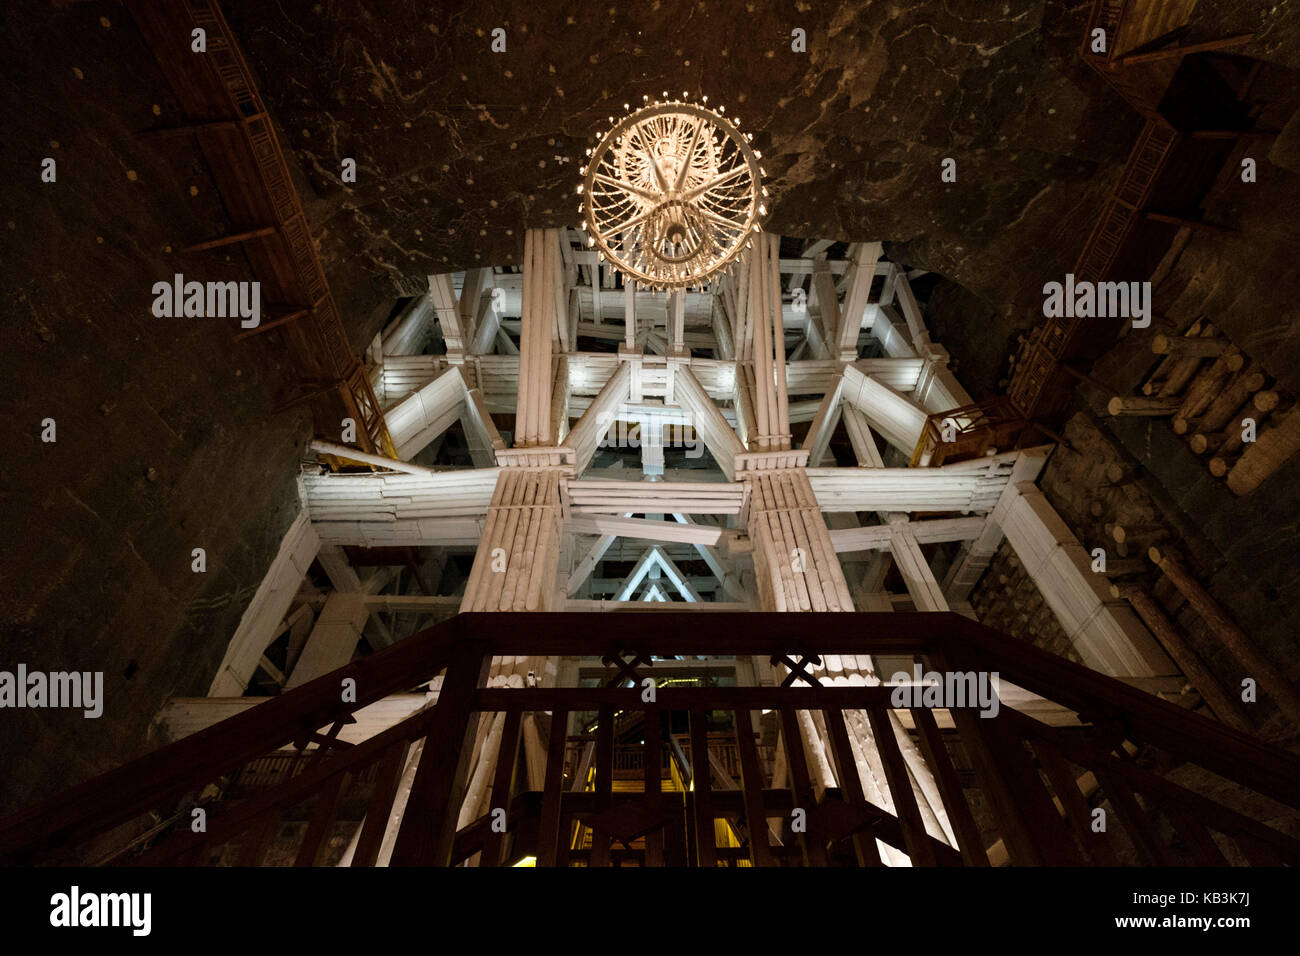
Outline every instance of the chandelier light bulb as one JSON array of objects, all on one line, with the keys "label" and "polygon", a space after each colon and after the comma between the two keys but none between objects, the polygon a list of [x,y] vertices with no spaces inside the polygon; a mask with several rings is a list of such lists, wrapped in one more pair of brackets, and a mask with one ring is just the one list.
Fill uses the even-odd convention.
[{"label": "chandelier light bulb", "polygon": [[665,90],[665,100],[641,107],[618,120],[592,150],[588,163],[582,170],[583,229],[603,260],[643,287],[665,291],[699,285],[728,268],[747,245],[750,232],[761,232],[760,217],[768,215],[757,153],[749,145],[752,135],[743,134],[722,113],[690,102],[669,101]]}]

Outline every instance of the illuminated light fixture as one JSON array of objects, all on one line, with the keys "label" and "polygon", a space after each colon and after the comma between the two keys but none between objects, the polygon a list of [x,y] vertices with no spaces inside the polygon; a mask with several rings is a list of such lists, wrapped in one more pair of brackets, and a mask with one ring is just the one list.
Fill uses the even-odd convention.
[{"label": "illuminated light fixture", "polygon": [[646,289],[673,289],[700,284],[730,267],[745,248],[767,210],[758,153],[749,146],[749,139],[718,111],[691,102],[650,102],[625,116],[606,132],[592,151],[577,192],[583,197],[583,225],[590,242],[614,268]]}]

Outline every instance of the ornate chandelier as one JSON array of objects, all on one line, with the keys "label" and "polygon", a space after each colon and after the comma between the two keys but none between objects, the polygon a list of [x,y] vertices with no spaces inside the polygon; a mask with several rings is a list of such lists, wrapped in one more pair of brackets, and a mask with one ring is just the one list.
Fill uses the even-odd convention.
[{"label": "ornate chandelier", "polygon": [[753,135],[740,133],[738,120],[726,120],[724,106],[715,111],[701,104],[666,100],[649,103],[616,121],[588,153],[587,165],[580,170],[583,222],[589,246],[598,249],[599,257],[646,288],[668,289],[700,284],[728,268],[761,228],[759,220],[767,214],[761,154],[748,145]]}]

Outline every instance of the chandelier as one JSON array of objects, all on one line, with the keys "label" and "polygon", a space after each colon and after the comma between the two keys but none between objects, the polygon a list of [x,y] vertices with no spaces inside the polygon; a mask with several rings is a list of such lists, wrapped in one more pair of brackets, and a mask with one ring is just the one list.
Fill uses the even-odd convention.
[{"label": "chandelier", "polygon": [[760,229],[759,219],[767,214],[761,154],[749,146],[752,135],[739,132],[739,120],[726,120],[724,106],[714,111],[701,104],[666,100],[649,103],[616,121],[592,149],[587,149],[587,165],[580,170],[583,222],[589,246],[597,249],[599,258],[648,289],[671,289],[700,284],[729,267]]}]

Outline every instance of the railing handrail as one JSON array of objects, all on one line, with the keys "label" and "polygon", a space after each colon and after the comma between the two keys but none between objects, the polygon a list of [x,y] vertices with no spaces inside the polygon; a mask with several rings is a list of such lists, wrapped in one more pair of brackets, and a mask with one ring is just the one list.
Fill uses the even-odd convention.
[{"label": "railing handrail", "polygon": [[[34,848],[62,838],[76,838],[92,820],[95,830],[106,830],[163,804],[256,758],[302,739],[374,702],[432,677],[448,663],[459,631],[452,619],[253,707],[68,790],[53,799],[0,819],[0,860],[21,848]],[[356,702],[343,702],[342,680],[355,680]]]},{"label": "railing handrail", "polygon": [[[635,652],[668,657],[679,654],[734,654],[807,656],[813,654],[916,654],[937,670],[961,669],[1000,673],[1001,679],[1081,712],[1091,721],[1114,725],[1138,742],[1153,744],[1290,805],[1300,807],[1300,758],[1102,674],[1006,636],[957,614],[926,612],[793,614],[721,612],[710,616],[711,631],[700,631],[691,612],[659,612],[650,618],[630,613],[620,616],[618,633],[592,635],[587,613],[530,614],[525,629],[517,613],[463,614],[154,752],[0,822],[0,860],[95,835],[159,807],[262,755],[299,740],[375,701],[434,677],[459,652],[487,657],[527,653],[542,656],[602,655]],[[657,696],[659,709],[687,708],[712,700],[725,709],[764,706],[804,709],[890,708],[888,686],[792,688],[663,688]],[[460,695],[460,708],[498,710],[572,709],[579,701],[628,692],[601,688],[485,688]],[[342,702],[341,681],[355,680],[356,702]],[[663,614],[683,617],[683,626],[673,627]],[[619,706],[639,710],[639,695]]]}]

